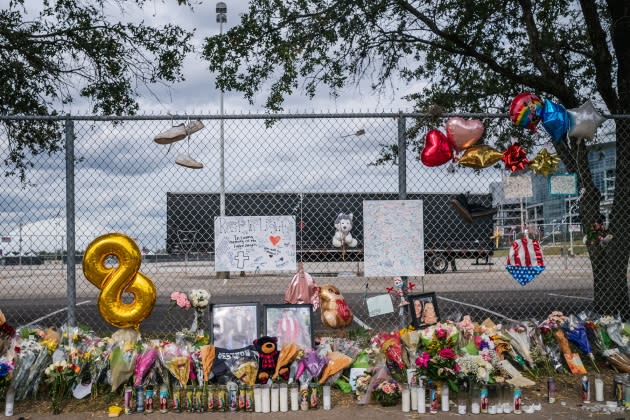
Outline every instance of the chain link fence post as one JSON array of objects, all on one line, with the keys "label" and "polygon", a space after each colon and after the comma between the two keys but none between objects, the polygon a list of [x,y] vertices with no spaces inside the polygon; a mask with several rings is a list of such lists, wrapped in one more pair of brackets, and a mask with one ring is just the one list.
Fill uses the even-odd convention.
[{"label": "chain link fence post", "polygon": [[67,259],[67,274],[66,278],[67,288],[66,292],[67,296],[67,321],[69,326],[76,326],[76,284],[75,249],[75,194],[74,153],[74,141],[75,137],[74,130],[74,121],[69,118],[65,120],[65,144],[66,152],[65,156],[66,178],[66,237]]}]

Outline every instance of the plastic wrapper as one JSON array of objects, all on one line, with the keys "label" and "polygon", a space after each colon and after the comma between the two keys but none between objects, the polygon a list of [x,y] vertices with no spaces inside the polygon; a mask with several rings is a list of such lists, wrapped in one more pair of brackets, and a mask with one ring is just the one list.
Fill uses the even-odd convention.
[{"label": "plastic wrapper", "polygon": [[143,382],[143,380],[153,366],[158,357],[159,352],[156,348],[150,347],[141,354],[137,356],[134,369],[134,386],[140,386]]},{"label": "plastic wrapper", "polygon": [[29,381],[29,377],[36,374],[39,377],[43,376],[43,371],[49,365],[39,366],[34,366],[37,359],[45,352],[47,356],[47,349],[37,342],[33,336],[29,338],[24,339],[19,337],[14,340],[14,356],[13,383],[12,385],[15,390],[15,399],[20,400],[25,399],[33,385]]},{"label": "plastic wrapper", "polygon": [[339,352],[331,352],[327,354],[328,362],[322,371],[321,376],[318,383],[322,385],[329,381],[333,382],[338,378],[333,377],[337,374],[340,373],[346,368],[350,366],[352,362],[351,358]]},{"label": "plastic wrapper", "polygon": [[210,379],[211,375],[212,369],[213,364],[216,357],[216,349],[214,345],[205,345],[201,347],[200,352],[203,368],[203,373],[204,381],[206,382]]},{"label": "plastic wrapper", "polygon": [[110,364],[111,378],[112,392],[114,392],[132,376],[134,372],[135,360],[138,354],[132,346],[123,346],[115,345],[112,350],[110,356]]},{"label": "plastic wrapper", "polygon": [[179,383],[182,388],[187,385],[190,374],[190,358],[189,353],[186,347],[178,345],[174,343],[168,343],[161,347],[159,353],[161,362]]},{"label": "plastic wrapper", "polygon": [[279,354],[274,374],[272,376],[272,380],[275,381],[280,374],[281,369],[287,368],[287,372],[282,378],[288,381],[289,378],[288,373],[289,375],[288,369],[289,365],[297,358],[301,351],[297,344],[293,343],[288,343],[283,346]]}]

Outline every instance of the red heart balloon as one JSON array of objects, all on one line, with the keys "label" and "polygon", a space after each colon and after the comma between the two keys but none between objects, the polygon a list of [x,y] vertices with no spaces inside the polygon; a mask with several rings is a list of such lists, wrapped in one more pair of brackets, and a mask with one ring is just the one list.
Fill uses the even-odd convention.
[{"label": "red heart balloon", "polygon": [[459,152],[472,146],[482,137],[484,130],[483,124],[480,120],[472,119],[467,120],[460,117],[452,117],[447,120],[446,125],[447,137],[453,148]]},{"label": "red heart balloon", "polygon": [[444,164],[453,158],[453,152],[450,144],[445,134],[435,128],[426,134],[425,145],[421,153],[420,158],[421,162],[425,165],[431,167],[439,166]]}]

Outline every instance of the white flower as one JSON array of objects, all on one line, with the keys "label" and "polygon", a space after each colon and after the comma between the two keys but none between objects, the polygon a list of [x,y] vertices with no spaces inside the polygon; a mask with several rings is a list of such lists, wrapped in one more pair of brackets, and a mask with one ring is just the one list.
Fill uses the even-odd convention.
[{"label": "white flower", "polygon": [[189,295],[192,306],[196,308],[204,308],[208,306],[210,301],[211,295],[207,290],[201,289],[192,289]]}]

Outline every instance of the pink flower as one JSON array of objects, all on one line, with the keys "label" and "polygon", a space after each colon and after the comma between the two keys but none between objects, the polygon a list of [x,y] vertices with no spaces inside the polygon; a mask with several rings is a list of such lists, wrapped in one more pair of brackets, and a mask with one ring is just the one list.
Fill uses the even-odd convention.
[{"label": "pink flower", "polygon": [[190,302],[185,294],[181,292],[174,292],[170,295],[171,300],[175,301],[178,306],[185,309],[189,309],[191,306]]},{"label": "pink flower", "polygon": [[438,353],[439,357],[443,358],[444,359],[452,359],[452,360],[456,359],[456,354],[453,349],[449,348],[447,348],[440,350]]},{"label": "pink flower", "polygon": [[453,369],[455,373],[459,373],[461,370],[461,368],[459,364],[457,363],[455,363]]},{"label": "pink flower", "polygon": [[421,367],[426,368],[428,367],[428,363],[430,359],[430,355],[426,352],[423,352],[422,355],[418,356],[416,360],[416,365]]},{"label": "pink flower", "polygon": [[474,340],[475,346],[477,349],[480,349],[481,344],[482,340],[482,337],[480,336],[474,336]]},{"label": "pink flower", "polygon": [[440,329],[436,329],[436,335],[438,339],[443,340],[447,338],[448,334],[448,333],[445,329],[439,328]]},{"label": "pink flower", "polygon": [[384,393],[389,394],[392,392],[392,389],[389,383],[383,383],[381,389]]}]

